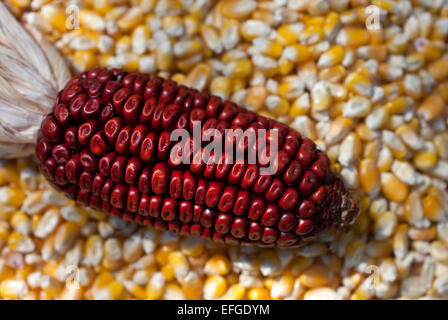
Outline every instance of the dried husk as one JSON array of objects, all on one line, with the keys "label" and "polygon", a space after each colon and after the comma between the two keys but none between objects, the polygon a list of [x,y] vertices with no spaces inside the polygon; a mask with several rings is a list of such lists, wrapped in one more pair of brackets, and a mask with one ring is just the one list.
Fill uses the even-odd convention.
[{"label": "dried husk", "polygon": [[57,93],[69,80],[71,76],[70,72],[64,60],[57,51],[43,36],[37,29],[30,25],[23,26],[13,17],[4,4],[0,2],[0,159],[8,159],[26,156],[33,153],[37,132],[43,117],[50,112]]}]

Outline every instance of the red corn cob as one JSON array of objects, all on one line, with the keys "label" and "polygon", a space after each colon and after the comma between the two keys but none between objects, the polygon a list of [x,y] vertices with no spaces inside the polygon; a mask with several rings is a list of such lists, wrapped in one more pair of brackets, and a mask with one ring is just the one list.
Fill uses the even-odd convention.
[{"label": "red corn cob", "polygon": [[[41,172],[54,186],[79,203],[140,224],[181,234],[188,234],[230,244],[249,244],[285,247],[300,246],[313,237],[318,230],[333,228],[340,230],[353,225],[359,211],[338,177],[331,173],[327,156],[317,149],[314,143],[283,124],[265,118],[238,106],[232,102],[156,77],[112,69],[97,68],[74,77],[57,96],[52,113],[44,119],[38,137],[36,155]],[[224,142],[237,151],[255,152],[259,156],[256,165],[245,160],[234,163],[228,162],[229,154],[214,155],[207,161],[201,161],[202,151],[210,140],[217,139],[215,135],[207,135],[207,129],[215,129],[222,133]],[[200,142],[190,138],[185,145],[169,139],[173,129],[185,129],[192,133],[195,120],[202,123],[202,136]],[[266,136],[257,135],[257,139],[265,139],[267,145],[259,151],[256,143],[245,140],[243,136],[229,136],[226,129],[258,130],[266,129]],[[264,167],[272,152],[276,166],[269,176],[260,174],[259,168]],[[278,153],[273,152],[273,143],[278,143]],[[192,164],[185,164],[185,159],[193,160]],[[210,161],[215,157],[219,162]]]}]

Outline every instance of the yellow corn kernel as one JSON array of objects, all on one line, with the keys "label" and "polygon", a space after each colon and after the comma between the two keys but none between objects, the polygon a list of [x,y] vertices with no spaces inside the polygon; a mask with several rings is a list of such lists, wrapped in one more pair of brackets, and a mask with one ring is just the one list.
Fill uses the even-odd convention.
[{"label": "yellow corn kernel", "polygon": [[10,278],[3,280],[0,285],[0,295],[2,298],[9,299],[18,299],[20,298],[28,292],[28,288],[26,282],[23,280],[21,280],[13,278]]},{"label": "yellow corn kernel", "polygon": [[442,98],[446,104],[448,101],[448,81],[444,81],[444,82],[439,83],[435,89],[434,90],[434,94]]},{"label": "yellow corn kernel", "polygon": [[281,58],[278,60],[277,67],[277,72],[282,75],[286,75],[290,73],[294,67],[294,63],[288,59],[286,58]]},{"label": "yellow corn kernel", "polygon": [[328,285],[332,282],[334,275],[332,271],[327,267],[323,265],[319,264],[315,264],[305,270],[299,277],[300,282],[305,286],[311,288],[323,287]]},{"label": "yellow corn kernel", "polygon": [[225,99],[229,98],[232,92],[233,87],[232,84],[232,79],[222,76],[218,76],[213,78],[210,84],[210,92],[214,95],[216,95],[224,99]]},{"label": "yellow corn kernel", "polygon": [[444,56],[444,57],[434,61],[430,64],[429,65],[427,70],[434,76],[437,81],[442,81],[448,78],[448,58]]},{"label": "yellow corn kernel", "polygon": [[90,69],[94,67],[96,63],[96,58],[92,50],[78,50],[73,53],[72,61],[73,65],[73,66],[78,72],[82,72]]},{"label": "yellow corn kernel", "polygon": [[348,46],[351,47],[359,47],[364,45],[368,43],[369,39],[369,34],[365,28],[350,27],[346,27],[341,30],[338,34],[336,41],[339,45],[346,47]]},{"label": "yellow corn kernel", "polygon": [[[357,234],[362,235],[369,231],[370,224],[370,220],[367,214],[361,214],[356,221],[354,225],[354,230]],[[367,209],[362,209],[360,210],[367,211],[368,211],[368,207]],[[367,199],[369,201],[367,197],[362,198],[365,199]],[[360,205],[361,207],[361,202]]]},{"label": "yellow corn kernel", "polygon": [[281,276],[274,280],[274,281],[271,288],[271,297],[275,299],[276,298],[284,298],[290,295],[293,289],[294,285],[295,279],[291,272],[287,271],[281,275]]},{"label": "yellow corn kernel", "polygon": [[31,229],[31,221],[29,217],[24,213],[21,211],[17,211],[13,212],[10,218],[10,225],[18,232],[23,234],[27,234]]},{"label": "yellow corn kernel", "polygon": [[203,285],[203,281],[201,277],[195,272],[189,272],[186,276],[181,279],[180,280],[183,292],[183,293],[187,299],[194,299],[196,300],[201,298],[202,296]]},{"label": "yellow corn kernel", "polygon": [[375,237],[375,239],[379,240],[383,240],[388,238],[392,236],[393,235],[395,230],[398,223],[397,216],[393,213],[389,211],[385,211],[387,212],[382,213],[375,222],[373,229]]},{"label": "yellow corn kernel", "polygon": [[372,85],[370,79],[368,78],[364,75],[360,73],[356,72],[352,72],[347,76],[344,83],[348,90],[351,92],[362,95],[366,96],[370,96],[372,93]]},{"label": "yellow corn kernel", "polygon": [[340,17],[338,13],[334,12],[330,12],[325,18],[325,20],[323,26],[323,30],[326,37],[332,39],[336,34],[339,29],[341,23],[340,22]]},{"label": "yellow corn kernel", "polygon": [[373,159],[364,159],[360,161],[359,170],[359,177],[361,185],[365,192],[369,193],[369,194],[378,192],[380,188],[380,173],[377,167],[377,165]]},{"label": "yellow corn kernel", "polygon": [[233,284],[233,285],[229,287],[229,288],[223,296],[221,296],[221,299],[228,300],[240,300],[244,298],[246,290],[245,289],[242,285],[238,284]]},{"label": "yellow corn kernel", "polygon": [[439,219],[443,216],[444,212],[443,207],[440,203],[438,198],[434,195],[430,193],[424,197],[422,203],[424,215],[432,221],[439,221]]},{"label": "yellow corn kernel", "polygon": [[194,35],[198,34],[198,33],[200,29],[200,23],[198,19],[198,18],[193,15],[186,15],[184,18],[185,31],[187,35],[191,36]]},{"label": "yellow corn kernel", "polygon": [[271,298],[270,295],[270,291],[265,288],[253,288],[249,290],[248,295],[248,299],[251,300],[267,300]]},{"label": "yellow corn kernel", "polygon": [[165,284],[165,279],[164,275],[160,272],[155,272],[148,283],[146,289],[146,295],[147,299],[152,300],[156,300],[161,298],[164,290]]},{"label": "yellow corn kernel", "polygon": [[174,279],[175,275],[173,266],[169,264],[167,264],[163,266],[160,271],[162,271],[161,272],[167,281],[170,281]]},{"label": "yellow corn kernel", "polygon": [[281,44],[285,46],[298,42],[301,32],[303,32],[303,25],[299,24],[288,24],[280,26],[277,30],[277,41]]},{"label": "yellow corn kernel", "polygon": [[1,201],[3,204],[11,206],[17,208],[21,206],[26,196],[24,192],[20,189],[15,187],[4,187],[0,188],[0,197]]},{"label": "yellow corn kernel", "polygon": [[250,59],[240,59],[238,60],[232,61],[227,64],[226,65],[225,69],[226,73],[227,76],[231,78],[244,78],[249,76],[252,72],[252,63]]},{"label": "yellow corn kernel", "polygon": [[67,222],[58,227],[55,234],[55,239],[54,246],[56,250],[60,253],[65,253],[71,246],[74,242],[79,232],[79,226],[76,224],[71,222]]},{"label": "yellow corn kernel", "polygon": [[318,25],[309,25],[305,27],[305,29],[299,34],[299,39],[302,44],[310,45],[315,44],[322,40],[324,37],[324,33],[322,27]]},{"label": "yellow corn kernel", "polygon": [[385,110],[390,114],[402,114],[408,107],[411,103],[411,101],[408,97],[400,96],[396,98],[395,98],[390,101],[387,102],[384,106]]},{"label": "yellow corn kernel", "polygon": [[221,8],[221,12],[224,17],[231,19],[242,19],[246,18],[251,15],[256,8],[256,4],[252,1],[229,0],[223,2]]},{"label": "yellow corn kernel", "polygon": [[155,59],[158,69],[163,70],[167,70],[167,71],[172,69],[174,64],[174,55],[169,48],[160,47],[156,49],[156,56],[155,54],[156,59]]},{"label": "yellow corn kernel", "polygon": [[221,297],[226,291],[227,289],[227,284],[225,278],[221,276],[215,275],[211,275],[213,276],[208,276],[204,284],[203,290],[203,294],[205,299],[212,299]]},{"label": "yellow corn kernel", "polygon": [[314,85],[313,89],[311,91],[311,107],[314,111],[319,112],[326,110],[331,106],[332,100],[328,87],[324,82],[318,82],[318,83]]},{"label": "yellow corn kernel", "polygon": [[190,257],[197,257],[201,255],[204,251],[204,242],[199,239],[197,239],[193,237],[188,237],[182,241],[180,246],[181,248],[181,252]]},{"label": "yellow corn kernel", "polygon": [[169,264],[173,269],[174,273],[177,278],[181,278],[185,276],[189,270],[189,266],[187,258],[182,252],[178,251],[174,251],[169,254],[169,259],[168,257]]},{"label": "yellow corn kernel", "polygon": [[347,117],[342,116],[338,116],[331,124],[330,129],[328,134],[326,137],[326,142],[329,143],[335,143],[343,139],[353,126],[353,120]]},{"label": "yellow corn kernel", "polygon": [[295,43],[285,47],[283,56],[294,63],[301,63],[310,59],[311,55],[310,49],[307,46],[300,44]]},{"label": "yellow corn kernel", "polygon": [[55,29],[60,32],[63,32],[67,31],[67,26],[66,22],[67,20],[67,16],[64,11],[59,7],[52,4],[48,4],[48,5],[43,6],[40,12],[42,16],[45,20],[48,23]]},{"label": "yellow corn kernel", "polygon": [[413,158],[413,162],[416,167],[423,170],[429,169],[433,167],[434,167],[437,162],[437,155],[435,151],[431,150],[429,151],[420,151],[416,152]]},{"label": "yellow corn kernel", "polygon": [[431,121],[441,116],[445,109],[445,104],[443,100],[440,96],[435,95],[431,95],[425,99],[420,105],[418,108],[417,113],[423,117],[426,121]]},{"label": "yellow corn kernel", "polygon": [[204,267],[204,273],[208,275],[220,275],[222,276],[228,274],[230,271],[230,262],[226,256],[221,254],[217,254],[210,257],[210,258],[206,263]]},{"label": "yellow corn kernel", "polygon": [[125,14],[120,17],[117,21],[117,25],[120,29],[123,32],[127,32],[131,30],[138,25],[143,23],[144,18],[144,14],[143,10],[139,7],[138,6],[134,6],[127,10]]},{"label": "yellow corn kernel", "polygon": [[185,81],[185,85],[188,86],[192,87],[196,89],[201,90],[205,89],[208,85],[211,77],[211,70],[209,66],[205,64],[199,64],[191,70],[188,75]]},{"label": "yellow corn kernel", "polygon": [[[336,65],[332,67],[320,69],[318,79],[326,81],[339,85],[338,82],[346,76],[346,69],[341,65]],[[346,90],[344,87],[345,93],[342,97],[337,100],[341,101],[345,100],[347,93],[346,95]],[[336,97],[333,95],[332,93],[333,97]]]},{"label": "yellow corn kernel", "polygon": [[101,15],[91,10],[86,9],[82,9],[79,13],[79,18],[80,26],[83,28],[89,29],[95,31],[101,32],[105,29],[106,25],[105,21]]},{"label": "yellow corn kernel", "polygon": [[275,115],[278,116],[282,116],[287,114],[290,108],[290,105],[288,101],[276,95],[271,95],[266,98],[265,105],[267,109]]},{"label": "yellow corn kernel", "polygon": [[383,140],[386,145],[392,153],[394,157],[398,159],[402,159],[406,156],[408,155],[408,150],[404,144],[400,139],[394,132],[385,130],[384,132],[383,130]]},{"label": "yellow corn kernel", "polygon": [[310,108],[310,102],[309,95],[308,93],[304,93],[304,94],[297,98],[292,104],[289,113],[291,118],[296,118],[294,117],[305,115],[309,112]]},{"label": "yellow corn kernel", "polygon": [[364,256],[366,247],[365,242],[359,239],[353,239],[347,244],[344,261],[345,267],[351,268],[359,264]]},{"label": "yellow corn kernel", "polygon": [[433,225],[427,228],[421,228],[411,227],[409,231],[409,236],[412,240],[417,241],[430,241],[434,240],[437,236],[437,231],[435,225]]},{"label": "yellow corn kernel", "polygon": [[334,66],[338,64],[342,61],[344,57],[345,51],[343,47],[338,45],[334,45],[336,46],[333,46],[321,55],[318,61],[318,66],[321,67],[330,67]]},{"label": "yellow corn kernel", "polygon": [[381,188],[383,193],[389,200],[399,202],[403,202],[406,198],[408,194],[408,188],[406,184],[399,180],[396,176],[391,173],[383,172],[385,173],[381,173]]}]

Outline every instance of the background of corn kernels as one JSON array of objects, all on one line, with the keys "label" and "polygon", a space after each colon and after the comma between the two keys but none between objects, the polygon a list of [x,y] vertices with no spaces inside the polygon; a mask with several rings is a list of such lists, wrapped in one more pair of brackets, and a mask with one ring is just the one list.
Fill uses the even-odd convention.
[{"label": "background of corn kernels", "polygon": [[[319,241],[298,250],[275,250],[229,247],[134,226],[95,211],[78,207],[48,187],[36,171],[32,158],[0,163],[0,297],[8,299],[200,299],[303,299],[448,298],[448,225],[447,221],[448,141],[446,104],[448,100],[448,4],[442,0],[277,0],[269,1],[159,0],[94,0],[84,1],[6,0],[14,14],[22,20],[35,25],[52,40],[76,73],[97,66],[115,67],[170,77],[176,81],[227,98],[269,117],[274,117],[314,140],[329,156],[335,167],[358,200],[362,213],[353,230],[338,236],[321,233]],[[372,31],[366,26],[379,22],[380,28]]]}]

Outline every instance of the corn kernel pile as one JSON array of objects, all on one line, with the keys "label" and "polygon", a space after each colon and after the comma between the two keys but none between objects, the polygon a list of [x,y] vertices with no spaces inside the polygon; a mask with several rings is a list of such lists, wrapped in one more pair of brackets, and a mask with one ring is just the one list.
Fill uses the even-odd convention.
[{"label": "corn kernel pile", "polygon": [[448,101],[448,3],[442,0],[277,0],[265,1],[243,0],[101,0],[92,1],[6,0],[14,14],[23,21],[34,25],[52,40],[76,73],[97,66],[115,67],[159,75],[234,101],[265,116],[276,118],[312,139],[328,154],[334,167],[357,199],[362,212],[353,230],[339,235],[319,234],[319,240],[300,249],[278,250],[226,246],[135,226],[96,211],[79,207],[47,186],[30,159],[2,162],[0,166],[0,297],[7,299],[345,299],[448,298],[448,116],[446,105]]}]

